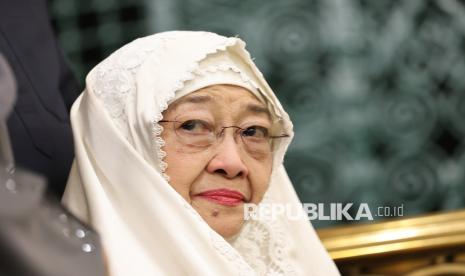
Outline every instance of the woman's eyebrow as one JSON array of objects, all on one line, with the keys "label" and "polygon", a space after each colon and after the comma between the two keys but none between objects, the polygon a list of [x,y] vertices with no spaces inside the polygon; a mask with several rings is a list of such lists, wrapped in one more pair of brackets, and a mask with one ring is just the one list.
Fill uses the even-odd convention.
[{"label": "woman's eyebrow", "polygon": [[193,103],[197,104],[200,103],[204,103],[209,102],[213,100],[211,96],[209,95],[190,95],[181,98],[172,104],[175,106],[178,106],[185,103]]},{"label": "woman's eyebrow", "polygon": [[271,118],[271,115],[268,109],[268,108],[265,107],[260,105],[254,104],[248,104],[246,107],[246,111],[248,111],[257,114],[265,114],[269,117]]},{"label": "woman's eyebrow", "polygon": [[[201,104],[213,101],[213,97],[209,95],[190,95],[184,97],[173,103],[176,107],[182,104],[187,103]],[[257,104],[250,103],[246,105],[245,110],[252,113],[259,114],[264,114],[271,118],[271,115],[269,109],[261,105]]]}]

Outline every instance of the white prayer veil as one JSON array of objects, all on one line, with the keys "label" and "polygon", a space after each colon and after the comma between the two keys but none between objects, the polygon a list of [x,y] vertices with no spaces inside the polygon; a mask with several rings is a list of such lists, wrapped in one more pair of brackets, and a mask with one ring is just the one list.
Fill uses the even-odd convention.
[{"label": "white prayer veil", "polygon": [[[267,103],[274,119],[279,120],[286,134],[293,135],[291,121],[245,49],[245,43],[238,38],[229,38],[206,32],[173,31],[157,34],[136,40],[124,46],[94,68],[87,76],[86,89],[74,104],[71,113],[76,156],[62,202],[77,216],[94,227],[100,234],[110,275],[308,275],[339,275],[336,268],[307,219],[289,220],[283,215],[272,221],[247,221],[235,240],[230,243],[214,231],[186,201],[169,185],[165,170],[163,142],[160,136],[162,129],[158,122],[169,103],[182,96],[182,91],[193,92],[182,88],[201,73],[198,69],[219,65],[214,70],[231,70],[239,74],[247,84],[259,91],[256,95]],[[282,164],[283,157],[289,142],[283,142],[275,145],[272,177],[264,201],[272,203],[287,203],[299,205],[299,201]],[[227,55],[233,62],[222,69],[220,60]],[[208,60],[207,67],[199,65]]]}]

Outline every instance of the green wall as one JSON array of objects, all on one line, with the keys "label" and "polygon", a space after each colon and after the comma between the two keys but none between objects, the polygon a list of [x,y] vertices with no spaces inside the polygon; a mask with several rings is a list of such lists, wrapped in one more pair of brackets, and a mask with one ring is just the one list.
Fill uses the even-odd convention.
[{"label": "green wall", "polygon": [[[50,9],[61,43],[82,83],[89,69],[115,49],[137,37],[161,31],[177,29],[210,30],[225,35],[238,35],[246,41],[250,52],[289,113],[295,124],[296,137],[284,162],[302,202],[326,203],[367,202],[371,207],[404,205],[404,216],[463,208],[465,204],[464,151],[465,119],[465,3],[457,1],[430,1],[414,0],[394,1],[294,0],[242,1],[220,0],[165,0],[137,1],[105,0],[68,1],[56,0],[51,2]],[[341,224],[345,221],[314,221],[317,227]]]}]

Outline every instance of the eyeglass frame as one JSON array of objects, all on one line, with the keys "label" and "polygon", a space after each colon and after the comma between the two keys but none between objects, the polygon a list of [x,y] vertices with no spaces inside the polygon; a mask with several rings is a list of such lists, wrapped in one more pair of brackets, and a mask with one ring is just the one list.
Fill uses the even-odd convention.
[{"label": "eyeglass frame", "polygon": [[[215,144],[223,134],[225,129],[230,128],[235,128],[234,134],[233,136],[236,141],[236,136],[240,134],[241,131],[247,130],[238,126],[232,125],[230,126],[222,126],[220,131],[214,133],[215,140],[210,143],[211,144],[205,145],[205,147],[209,147]],[[179,135],[177,132],[175,125],[175,123],[183,124],[189,120],[184,121],[174,120],[161,120],[157,122],[160,123],[173,123],[173,129],[176,134],[176,135],[179,139]],[[273,141],[273,139],[285,138],[289,138],[291,136],[287,134],[283,134],[281,135],[276,135],[268,136],[268,141]],[[246,146],[249,145],[243,139],[241,135],[240,136],[243,144]],[[270,149],[270,153],[274,152]],[[190,146],[197,146],[195,145],[187,145]],[[270,142],[270,147],[272,147],[272,145]],[[197,147],[201,147],[203,146],[199,146]]]}]

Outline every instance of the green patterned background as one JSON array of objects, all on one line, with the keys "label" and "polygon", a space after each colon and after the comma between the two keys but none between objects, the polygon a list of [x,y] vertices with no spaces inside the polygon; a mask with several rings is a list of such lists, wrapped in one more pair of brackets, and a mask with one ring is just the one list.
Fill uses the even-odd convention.
[{"label": "green patterned background", "polygon": [[[404,205],[404,215],[413,215],[461,208],[465,206],[464,150],[465,124],[465,2],[453,0],[434,1],[412,0],[399,1],[381,0],[318,0],[246,0],[242,1],[220,0],[150,0],[145,1],[99,0],[56,0],[49,3],[54,27],[79,79],[83,83],[86,72],[110,53],[134,38],[161,31],[177,29],[207,30],[226,35],[238,35],[246,41],[250,52],[289,113],[295,124],[296,136],[285,162],[289,174],[302,201],[327,203],[366,202],[372,207]],[[317,227],[341,224],[345,221],[313,221]]]}]

